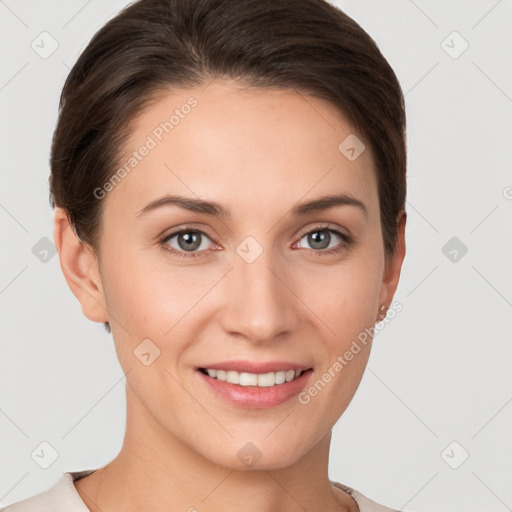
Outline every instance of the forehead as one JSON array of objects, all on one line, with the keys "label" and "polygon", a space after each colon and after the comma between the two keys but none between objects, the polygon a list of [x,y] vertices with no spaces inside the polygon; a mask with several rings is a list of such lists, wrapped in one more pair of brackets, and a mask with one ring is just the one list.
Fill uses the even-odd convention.
[{"label": "forehead", "polygon": [[121,164],[125,170],[108,197],[109,203],[125,209],[125,214],[133,214],[158,195],[177,194],[199,197],[258,211],[264,206],[279,203],[286,208],[301,199],[334,192],[344,192],[364,198],[370,211],[378,200],[374,167],[368,143],[356,159],[351,158],[355,152],[345,152],[353,145],[358,153],[363,147],[363,134],[356,133],[346,118],[330,102],[288,89],[247,88],[232,80],[217,80],[204,87],[173,90],[163,94],[139,115],[121,155]]}]

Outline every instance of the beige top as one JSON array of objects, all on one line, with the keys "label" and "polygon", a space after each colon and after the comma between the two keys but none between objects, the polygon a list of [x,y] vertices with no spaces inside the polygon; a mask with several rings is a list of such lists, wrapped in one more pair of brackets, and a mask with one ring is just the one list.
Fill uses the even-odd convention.
[{"label": "beige top", "polygon": [[[91,469],[89,470],[63,473],[62,477],[50,488],[45,491],[23,500],[12,504],[0,510],[1,512],[89,512],[89,510],[81,498],[78,492],[74,486],[73,482],[92,473],[98,469]],[[369,499],[357,491],[349,487],[333,481],[334,485],[348,494],[355,500],[358,505],[360,512],[400,512],[380,505]]]}]

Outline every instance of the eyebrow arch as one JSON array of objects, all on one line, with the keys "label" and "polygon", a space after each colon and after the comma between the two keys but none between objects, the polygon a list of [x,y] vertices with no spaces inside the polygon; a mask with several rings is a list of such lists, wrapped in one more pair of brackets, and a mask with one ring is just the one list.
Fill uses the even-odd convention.
[{"label": "eyebrow arch", "polygon": [[337,206],[348,205],[358,207],[364,214],[366,218],[368,215],[368,211],[366,205],[361,201],[353,197],[343,193],[342,193],[320,197],[311,201],[299,203],[295,205],[291,212],[293,216],[301,216],[316,212],[323,211]]},{"label": "eyebrow arch", "polygon": [[166,195],[149,203],[137,213],[137,217],[150,211],[166,205],[176,205],[190,211],[200,213],[221,217],[229,217],[231,213],[219,204],[211,201],[197,199],[174,195]]},{"label": "eyebrow arch", "polygon": [[[193,212],[216,216],[217,217],[230,217],[230,212],[218,203],[210,201],[174,195],[166,195],[151,202],[137,212],[137,217],[148,212],[167,205],[176,205]],[[296,204],[291,211],[292,216],[303,216],[315,212],[320,212],[338,206],[347,205],[359,208],[367,218],[368,212],[366,205],[361,201],[346,194],[341,193],[332,195],[323,196],[313,200]]]}]

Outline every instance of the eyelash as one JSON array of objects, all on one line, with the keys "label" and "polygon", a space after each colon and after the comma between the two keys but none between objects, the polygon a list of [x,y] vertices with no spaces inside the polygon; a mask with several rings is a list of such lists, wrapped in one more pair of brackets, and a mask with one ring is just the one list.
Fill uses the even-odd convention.
[{"label": "eyelash", "polygon": [[[338,230],[333,228],[328,225],[320,225],[300,234],[299,241],[305,236],[312,233],[327,231],[339,236],[343,241],[343,243],[329,249],[318,250],[312,249],[308,249],[317,256],[320,256],[333,254],[349,248],[353,241],[352,237],[343,233]],[[166,236],[159,241],[164,250],[183,258],[194,258],[201,257],[201,253],[206,251],[191,252],[183,251],[170,247],[167,243],[169,240],[183,233],[193,233],[202,235],[210,239],[210,237],[202,230],[195,228],[189,228],[185,227]]]}]

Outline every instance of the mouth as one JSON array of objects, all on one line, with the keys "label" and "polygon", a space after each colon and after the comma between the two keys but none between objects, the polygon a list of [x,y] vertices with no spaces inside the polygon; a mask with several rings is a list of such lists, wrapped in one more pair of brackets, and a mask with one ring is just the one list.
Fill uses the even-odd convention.
[{"label": "mouth", "polygon": [[220,399],[238,407],[253,409],[262,409],[274,407],[287,402],[300,393],[306,386],[313,372],[313,368],[292,363],[272,364],[262,364],[229,362],[227,363],[197,368],[197,374],[216,399]]}]

